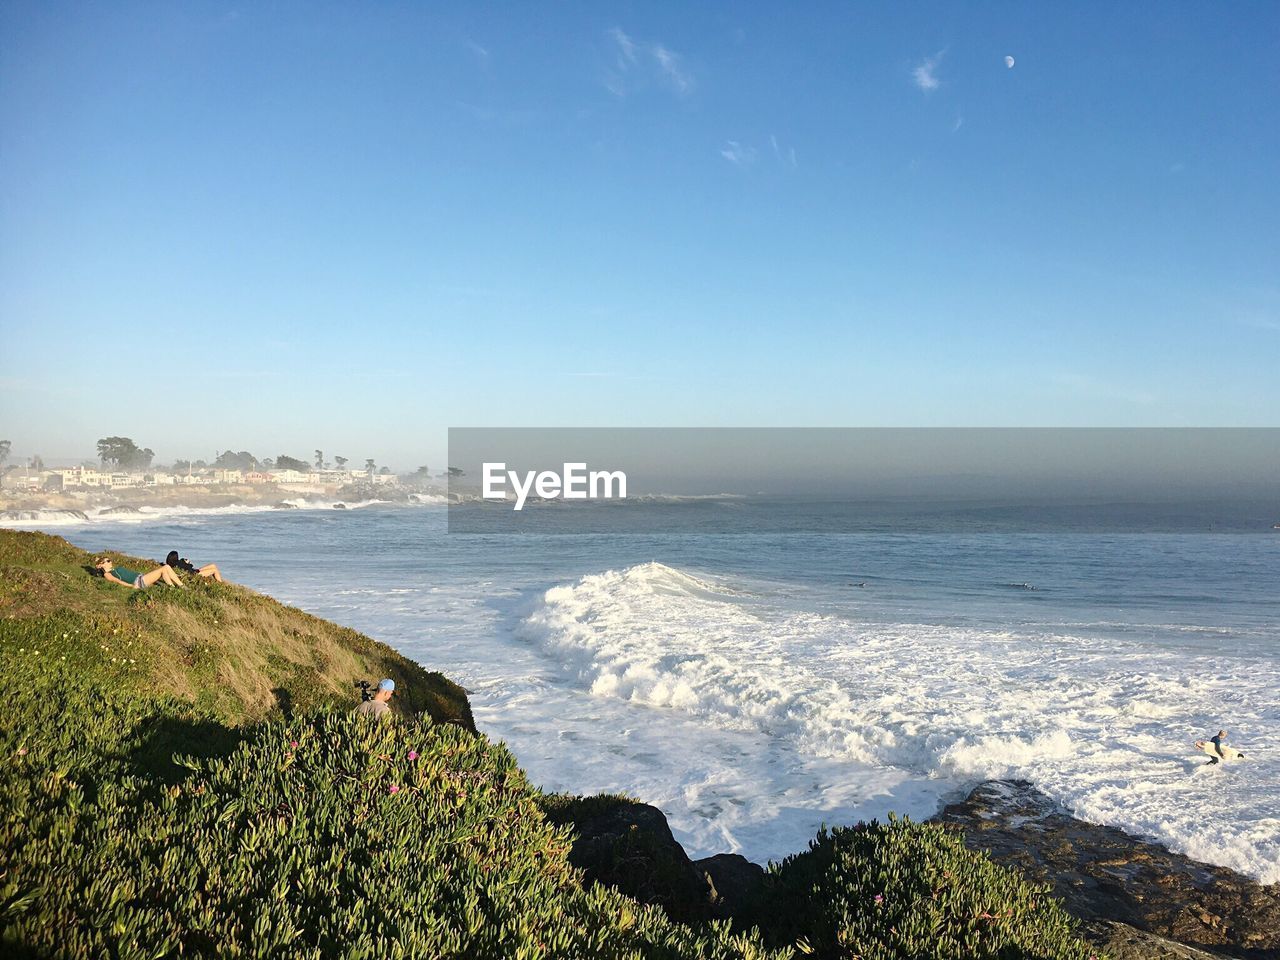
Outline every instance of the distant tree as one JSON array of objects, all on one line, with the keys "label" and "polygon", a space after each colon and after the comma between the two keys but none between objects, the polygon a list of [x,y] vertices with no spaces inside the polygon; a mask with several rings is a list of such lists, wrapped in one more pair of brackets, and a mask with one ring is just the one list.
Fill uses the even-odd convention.
[{"label": "distant tree", "polygon": [[420,480],[430,480],[430,470],[429,466],[424,465],[418,467],[414,473],[413,477]]},{"label": "distant tree", "polygon": [[11,441],[7,440],[0,441],[0,467],[3,467],[4,463],[8,460],[11,450]]},{"label": "distant tree", "polygon": [[188,472],[192,465],[190,460],[178,459],[173,462],[171,469],[172,472],[176,474]]},{"label": "distant tree", "polygon": [[274,469],[275,465],[274,461],[270,458],[266,458],[261,461],[261,466],[263,470],[268,470]]},{"label": "distant tree", "polygon": [[97,443],[97,448],[99,459],[103,465],[112,467],[123,466],[132,461],[140,451],[136,444],[131,438],[119,437],[109,437],[100,439]]},{"label": "distant tree", "polygon": [[207,469],[209,465],[207,462],[202,459],[198,459],[190,466],[196,470],[200,470]]},{"label": "distant tree", "polygon": [[221,453],[215,461],[214,466],[224,469],[247,471],[255,470],[258,463],[257,458],[247,451],[234,452],[229,449]]},{"label": "distant tree", "polygon": [[458,467],[450,466],[447,471],[447,476],[451,479],[456,479],[465,476],[465,471]]},{"label": "distant tree", "polygon": [[381,475],[390,475],[392,471],[391,471],[389,467],[385,465],[379,469],[378,473]]},{"label": "distant tree", "polygon": [[319,449],[314,450],[315,456],[315,470],[322,470],[326,469],[326,465],[324,461],[323,451]]},{"label": "distant tree", "polygon": [[146,470],[151,464],[155,452],[148,448],[139,448],[132,439],[124,437],[107,437],[99,440],[97,444],[98,455],[103,466],[128,470]]},{"label": "distant tree", "polygon": [[44,462],[41,456],[37,454],[33,456],[29,459],[29,468],[38,472],[44,470]]},{"label": "distant tree", "polygon": [[311,468],[308,463],[281,453],[275,460],[275,469],[280,470],[295,470],[301,472],[309,472]]},{"label": "distant tree", "polygon": [[340,456],[335,456],[334,461],[335,465],[339,470],[343,469],[348,461],[348,458]]},{"label": "distant tree", "polygon": [[367,458],[365,464],[365,471],[371,474],[375,472],[375,462],[373,458]]}]

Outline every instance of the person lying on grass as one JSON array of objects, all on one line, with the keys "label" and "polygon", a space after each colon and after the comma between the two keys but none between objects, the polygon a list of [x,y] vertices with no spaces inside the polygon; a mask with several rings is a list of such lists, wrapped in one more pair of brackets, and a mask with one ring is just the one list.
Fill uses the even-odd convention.
[{"label": "person lying on grass", "polygon": [[138,589],[143,589],[160,582],[181,588],[185,586],[181,580],[168,564],[164,564],[146,573],[141,573],[122,567],[116,567],[109,558],[103,557],[96,562],[95,567],[102,572],[105,580]]},{"label": "person lying on grass", "polygon": [[197,568],[188,560],[179,556],[178,551],[172,550],[167,555],[165,564],[176,571],[192,573],[204,578],[212,578],[217,582],[224,582],[216,563],[210,563]]}]

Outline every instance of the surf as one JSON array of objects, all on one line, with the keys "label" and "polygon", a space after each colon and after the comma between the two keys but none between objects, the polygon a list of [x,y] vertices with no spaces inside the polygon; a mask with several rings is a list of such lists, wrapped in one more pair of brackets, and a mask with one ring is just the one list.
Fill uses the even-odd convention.
[{"label": "surf", "polygon": [[[719,731],[754,731],[803,756],[892,769],[922,780],[943,780],[960,792],[985,779],[1011,777],[1028,780],[1081,817],[1160,840],[1173,849],[1271,881],[1280,879],[1280,838],[1259,827],[1280,815],[1275,796],[1256,809],[1257,790],[1206,791],[1195,786],[1184,732],[1217,715],[1226,688],[1245,701],[1246,721],[1258,735],[1279,734],[1275,716],[1265,711],[1267,680],[1241,665],[1226,665],[1212,677],[1194,673],[1171,651],[1100,637],[908,623],[876,623],[782,607],[741,582],[653,562],[591,575],[546,590],[523,619],[519,634],[563,663],[586,695],[676,713]],[[1222,824],[1212,838],[1202,829],[1206,819]]]}]

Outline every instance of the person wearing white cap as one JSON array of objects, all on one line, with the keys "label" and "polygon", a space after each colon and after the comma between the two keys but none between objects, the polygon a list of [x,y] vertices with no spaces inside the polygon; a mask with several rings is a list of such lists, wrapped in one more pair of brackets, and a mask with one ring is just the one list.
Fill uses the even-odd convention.
[{"label": "person wearing white cap", "polygon": [[391,716],[392,711],[389,705],[389,701],[395,692],[395,681],[389,678],[384,678],[379,684],[373,697],[363,702],[357,707],[356,712],[361,715],[382,719]]}]

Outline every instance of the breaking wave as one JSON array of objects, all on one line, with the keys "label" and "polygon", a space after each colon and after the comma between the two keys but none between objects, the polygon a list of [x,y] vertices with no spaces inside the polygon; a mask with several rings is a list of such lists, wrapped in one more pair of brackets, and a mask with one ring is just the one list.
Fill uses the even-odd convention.
[{"label": "breaking wave", "polygon": [[[1280,781],[1280,758],[1268,748],[1280,732],[1280,711],[1271,692],[1280,687],[1273,663],[1219,659],[1210,668],[1172,650],[1080,632],[1022,632],[908,623],[864,623],[842,616],[796,611],[767,594],[654,562],[589,576],[545,591],[521,622],[519,634],[563,663],[591,695],[679,713],[713,728],[759,732],[801,754],[906,771],[914,778],[952,781],[959,790],[989,777],[1025,778],[1083,818],[1147,836],[1198,859],[1227,866],[1267,882],[1280,881],[1280,798],[1266,786]],[[1189,744],[1225,713],[1250,747],[1248,765],[1205,768]]]}]

